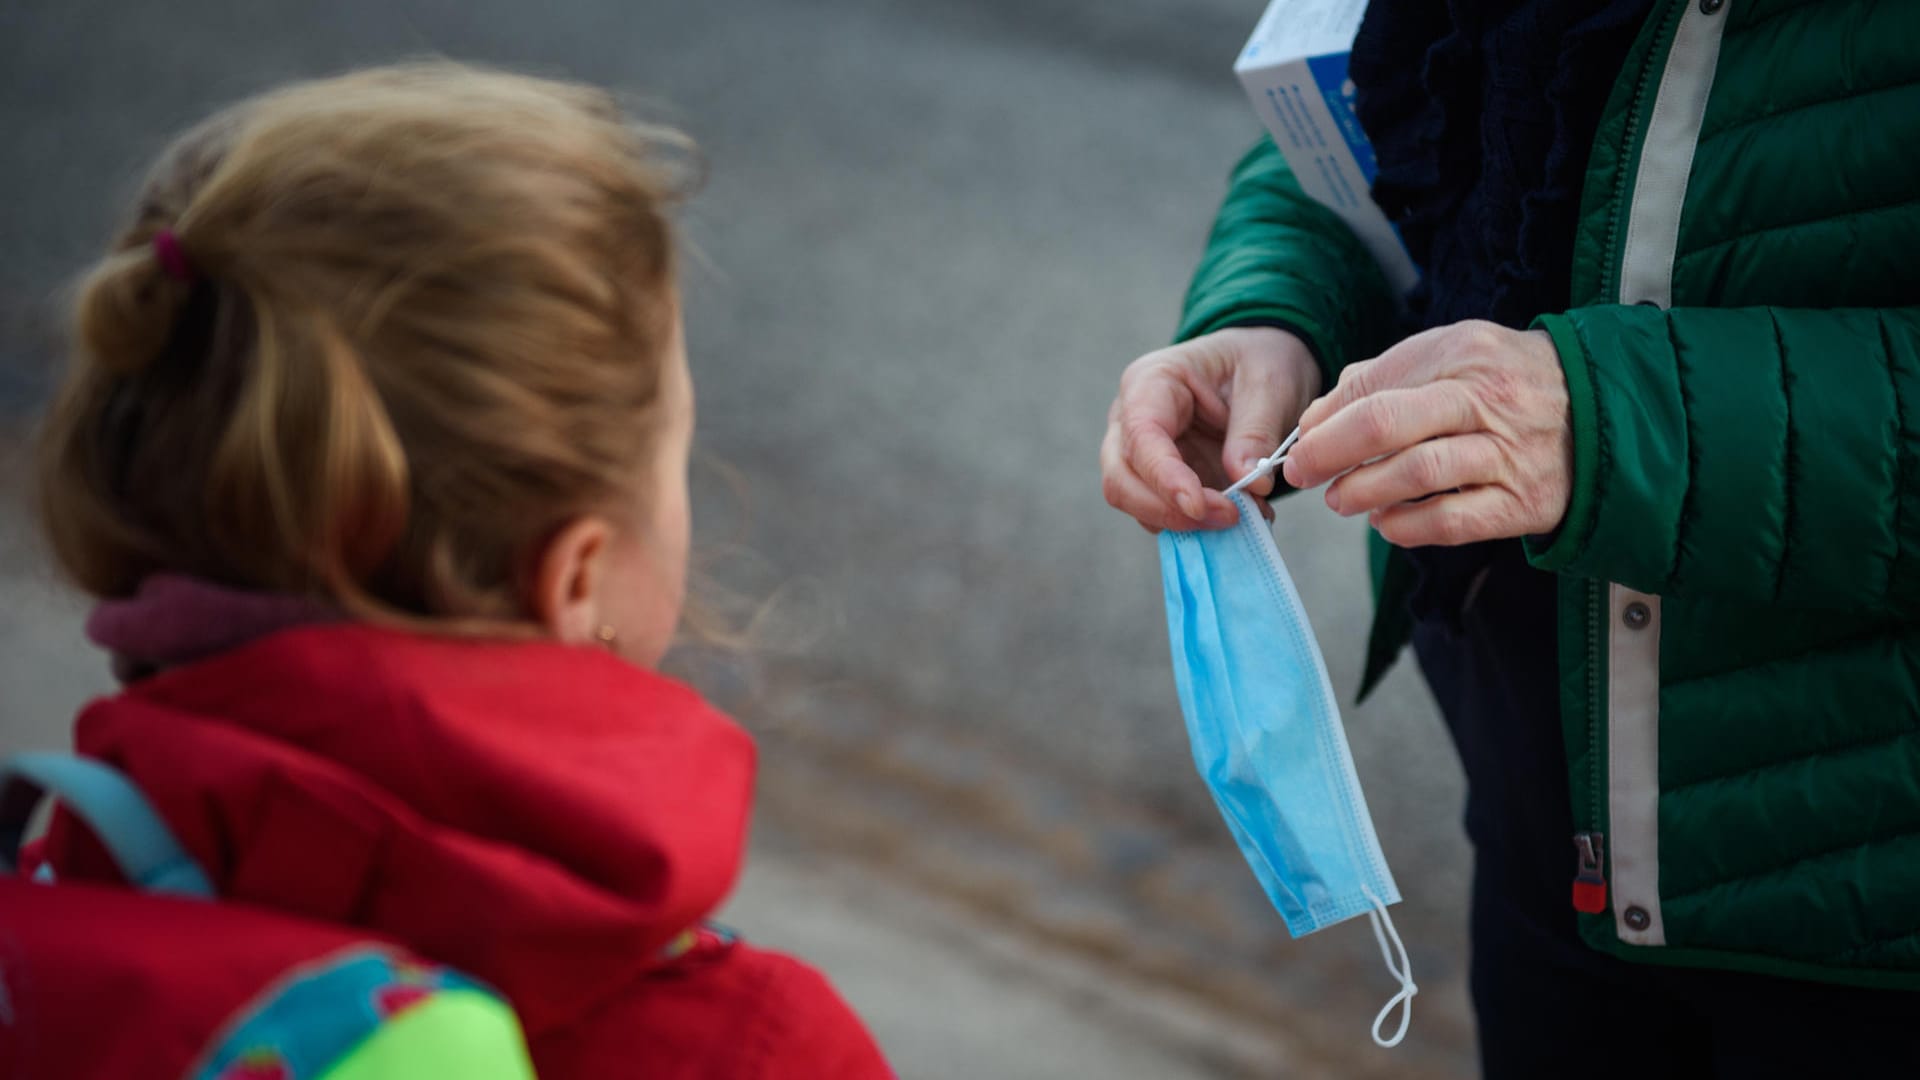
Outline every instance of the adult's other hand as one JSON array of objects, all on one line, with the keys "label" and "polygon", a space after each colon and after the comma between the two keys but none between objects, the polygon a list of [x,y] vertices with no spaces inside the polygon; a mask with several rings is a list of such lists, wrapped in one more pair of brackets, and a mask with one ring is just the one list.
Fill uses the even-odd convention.
[{"label": "adult's other hand", "polygon": [[1558,528],[1568,508],[1573,477],[1568,391],[1556,349],[1545,331],[1514,331],[1492,323],[1471,321],[1433,329],[1405,340],[1375,359],[1347,366],[1334,390],[1305,410],[1300,437],[1282,467],[1287,482],[1303,489],[1331,481],[1326,505],[1346,517],[1365,513],[1386,539],[1400,546],[1447,545],[1548,533]]},{"label": "adult's other hand", "polygon": [[[1238,511],[1220,491],[1273,451],[1320,388],[1319,370],[1307,346],[1292,333],[1268,326],[1224,329],[1138,358],[1123,374],[1101,451],[1103,491],[1108,502],[1152,531],[1226,527],[1238,521]],[[1270,493],[1275,481],[1269,476],[1250,489],[1256,496]]]}]

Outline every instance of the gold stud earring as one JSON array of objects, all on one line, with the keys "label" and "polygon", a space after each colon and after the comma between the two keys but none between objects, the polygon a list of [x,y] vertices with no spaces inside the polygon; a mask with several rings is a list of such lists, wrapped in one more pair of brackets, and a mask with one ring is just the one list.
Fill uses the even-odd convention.
[{"label": "gold stud earring", "polygon": [[596,637],[601,644],[608,648],[612,648],[616,645],[618,637],[617,629],[610,624],[603,624],[596,630]]}]

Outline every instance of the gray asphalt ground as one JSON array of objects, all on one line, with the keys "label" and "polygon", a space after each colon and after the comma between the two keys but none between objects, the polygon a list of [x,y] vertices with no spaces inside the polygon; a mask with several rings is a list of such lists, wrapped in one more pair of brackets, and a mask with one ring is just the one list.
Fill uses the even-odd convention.
[{"label": "gray asphalt ground", "polygon": [[[712,179],[686,220],[701,257],[686,282],[704,459],[695,490],[702,548],[716,577],[772,602],[760,646],[742,657],[689,649],[677,665],[761,734],[764,766],[755,861],[729,914],[748,935],[807,954],[841,982],[907,1076],[1460,1076],[1472,1073],[1472,1035],[1463,994],[1467,849],[1459,829],[1460,771],[1430,703],[1408,666],[1363,707],[1351,708],[1368,607],[1360,533],[1307,497],[1283,505],[1277,531],[1342,692],[1360,774],[1406,903],[1396,910],[1422,989],[1409,1041],[1393,1053],[1372,1048],[1365,1027],[1393,988],[1362,922],[1291,942],[1232,848],[1189,758],[1171,682],[1154,544],[1100,501],[1095,453],[1119,369],[1166,339],[1229,165],[1259,131],[1227,69],[1259,0],[738,1],[732,4],[414,0],[292,3],[0,0],[0,118],[11,156],[0,186],[0,473],[18,479],[20,434],[60,355],[57,287],[102,245],[141,169],[167,136],[216,105],[283,79],[432,53],[597,81],[664,105],[706,148]],[[105,687],[103,661],[80,640],[81,605],[50,579],[12,485],[0,490],[0,748],[58,744],[75,704]]]}]

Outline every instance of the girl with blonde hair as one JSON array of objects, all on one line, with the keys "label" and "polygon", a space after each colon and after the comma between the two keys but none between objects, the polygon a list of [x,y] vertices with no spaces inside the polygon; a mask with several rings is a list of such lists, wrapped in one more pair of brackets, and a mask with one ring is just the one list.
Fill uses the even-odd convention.
[{"label": "girl with blonde hair", "polygon": [[[279,88],[218,115],[176,143],[151,174],[132,221],[78,292],[76,358],[39,442],[41,515],[59,563],[99,603],[88,630],[113,656],[125,688],[80,714],[76,749],[132,780],[222,900],[398,945],[488,986],[513,1009],[540,1076],[885,1076],[887,1069],[859,1021],[818,973],[794,960],[750,948],[704,922],[732,887],[742,857],[755,759],[750,738],[688,689],[654,672],[681,618],[690,532],[686,471],[695,410],[680,322],[670,210],[683,191],[689,146],[676,132],[628,123],[605,93],[585,87],[429,62]],[[37,857],[55,887],[115,884],[116,871],[74,819],[61,817]]]}]

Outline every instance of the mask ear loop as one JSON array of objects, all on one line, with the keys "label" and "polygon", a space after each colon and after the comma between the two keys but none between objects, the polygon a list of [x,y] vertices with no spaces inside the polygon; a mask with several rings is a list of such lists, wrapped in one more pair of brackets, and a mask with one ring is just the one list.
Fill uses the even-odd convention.
[{"label": "mask ear loop", "polygon": [[[1400,984],[1400,990],[1382,1007],[1372,1026],[1372,1036],[1377,1045],[1390,1049],[1401,1043],[1410,1027],[1412,999],[1419,991],[1412,979],[1408,954],[1386,907],[1372,891],[1363,886],[1361,890],[1374,907],[1367,913],[1387,969]],[[1399,1025],[1391,1037],[1383,1037],[1381,1031],[1384,1024],[1397,1007],[1401,1010]]]},{"label": "mask ear loop", "polygon": [[1300,436],[1300,430],[1297,426],[1281,443],[1274,453],[1258,462],[1249,472],[1225,490],[1224,495],[1229,497],[1270,474],[1281,464],[1290,449]]}]

